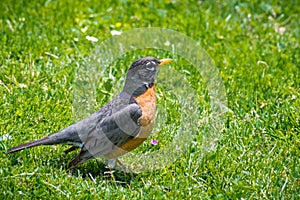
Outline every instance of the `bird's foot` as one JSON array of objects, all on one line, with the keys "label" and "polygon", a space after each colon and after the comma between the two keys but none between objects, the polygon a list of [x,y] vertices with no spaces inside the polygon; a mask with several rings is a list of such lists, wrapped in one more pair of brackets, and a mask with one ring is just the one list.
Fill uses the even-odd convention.
[{"label": "bird's foot", "polygon": [[[130,171],[129,167],[125,165],[118,159],[110,159],[107,161],[107,165],[111,170],[114,169],[125,171],[126,173],[130,172]],[[117,162],[117,166],[116,164]]]}]

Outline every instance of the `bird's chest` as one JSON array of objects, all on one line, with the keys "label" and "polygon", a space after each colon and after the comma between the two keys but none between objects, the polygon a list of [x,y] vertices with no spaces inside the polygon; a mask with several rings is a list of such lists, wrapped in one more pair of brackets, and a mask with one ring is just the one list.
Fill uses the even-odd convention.
[{"label": "bird's chest", "polygon": [[142,115],[138,122],[141,127],[141,130],[139,135],[137,136],[140,138],[147,138],[150,134],[153,128],[154,123],[156,115],[156,102],[155,87],[153,86],[149,88],[143,94],[135,98],[135,100],[140,107],[142,111]]},{"label": "bird's chest", "polygon": [[138,122],[141,127],[139,134],[134,138],[126,142],[106,155],[107,158],[115,158],[124,154],[136,148],[146,140],[147,138],[151,133],[153,128],[156,115],[156,101],[155,90],[154,86],[150,88],[146,90],[146,92],[139,96],[135,98],[135,100],[142,110],[142,115],[138,121]]}]

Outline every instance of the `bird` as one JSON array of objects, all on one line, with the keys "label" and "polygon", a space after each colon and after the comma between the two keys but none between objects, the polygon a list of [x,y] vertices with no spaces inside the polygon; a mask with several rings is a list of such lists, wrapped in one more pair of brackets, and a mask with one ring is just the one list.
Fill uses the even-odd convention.
[{"label": "bird", "polygon": [[68,168],[72,168],[89,160],[100,157],[106,158],[110,161],[118,161],[119,157],[135,149],[145,141],[150,135],[153,129],[156,115],[156,103],[155,80],[158,70],[161,66],[174,61],[169,58],[159,60],[153,57],[148,56],[135,60],[130,66],[127,72],[124,85],[122,91],[113,98],[110,102],[106,104],[94,113],[78,122],[69,126],[58,132],[42,138],[13,147],[7,150],[8,154],[19,151],[24,149],[42,145],[46,145],[67,144],[72,146],[65,153],[81,148],[77,156],[69,163]]}]

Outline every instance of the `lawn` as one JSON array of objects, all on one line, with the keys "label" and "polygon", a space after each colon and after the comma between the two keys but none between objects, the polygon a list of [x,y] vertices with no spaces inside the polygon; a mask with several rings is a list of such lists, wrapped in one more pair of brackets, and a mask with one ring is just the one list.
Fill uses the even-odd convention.
[{"label": "lawn", "polygon": [[[298,1],[217,1],[119,1],[58,1],[54,0],[32,1],[3,0],[0,4],[0,97],[0,188],[0,199],[267,199],[300,199],[300,20],[300,5]],[[157,93],[159,114],[153,136],[137,149],[135,153],[147,153],[162,149],[176,139],[176,134],[190,132],[194,137],[186,144],[185,148],[175,160],[157,169],[138,173],[127,173],[120,171],[111,171],[99,160],[90,161],[71,170],[66,170],[65,167],[77,153],[63,154],[67,146],[42,146],[7,155],[6,150],[16,145],[56,132],[73,123],[90,112],[95,111],[107,102],[119,92],[129,65],[136,59],[148,55],[159,58],[172,57],[174,62],[158,73]],[[210,102],[207,81],[186,58],[177,54],[159,49],[141,49],[128,52],[112,62],[101,74],[94,74],[97,78],[95,94],[88,102],[93,102],[86,113],[74,113],[76,82],[79,70],[98,46],[111,37],[134,29],[152,27],[171,29],[189,37],[205,50],[214,62],[224,86],[227,100],[226,111],[222,127],[216,132],[206,123],[215,116],[210,115]],[[206,148],[207,136],[214,136],[216,140],[213,147]],[[186,120],[183,114],[196,113],[200,116]],[[158,140],[158,145],[151,144],[152,139]],[[192,96],[186,93],[192,90]],[[165,160],[170,159],[166,153]],[[189,45],[182,47],[188,49]]]}]

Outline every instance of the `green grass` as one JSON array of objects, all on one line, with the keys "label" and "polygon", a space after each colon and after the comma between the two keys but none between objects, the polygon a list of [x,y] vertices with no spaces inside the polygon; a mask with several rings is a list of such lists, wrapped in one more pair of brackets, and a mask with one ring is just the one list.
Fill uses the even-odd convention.
[{"label": "green grass", "polygon": [[[270,1],[262,2],[254,0],[248,2],[236,1],[196,1],[192,3],[181,1],[145,1],[137,2],[124,0],[119,2],[82,1],[41,1],[37,2],[5,0],[0,2],[0,97],[0,136],[10,135],[12,139],[0,139],[0,199],[7,199],[149,199],[300,199],[300,34],[300,4],[296,1]],[[221,132],[215,151],[210,152],[202,157],[201,136],[205,131],[200,129],[197,137],[184,154],[173,163],[163,169],[134,175],[116,172],[112,175],[107,174],[105,166],[93,160],[71,171],[64,170],[64,167],[76,154],[66,155],[61,154],[66,147],[56,146],[30,149],[10,155],[6,155],[6,149],[18,144],[53,133],[74,122],[72,111],[73,85],[76,68],[88,57],[95,46],[111,36],[110,30],[124,31],[141,27],[161,27],[176,30],[194,39],[209,53],[218,68],[226,89],[228,106],[233,112],[226,115],[226,130]],[[116,94],[116,89],[112,87],[123,75],[120,70],[111,71],[110,78],[99,78],[96,109],[107,102]],[[112,69],[118,65],[124,72],[133,60],[148,53],[160,58],[165,57],[169,53],[152,50],[130,52],[112,65]],[[172,90],[161,96],[161,101],[165,100],[169,117],[167,122],[176,125],[176,116],[180,110],[175,102],[171,102]],[[199,92],[199,103],[206,107],[205,90],[198,78],[188,80]],[[181,57],[170,66],[183,65],[186,71],[192,71],[192,67]],[[173,132],[164,127],[164,132],[155,135],[163,145],[168,143],[165,134]],[[85,36],[96,36],[100,41],[93,43],[87,40]],[[149,146],[149,140],[136,152],[145,152]]]}]

